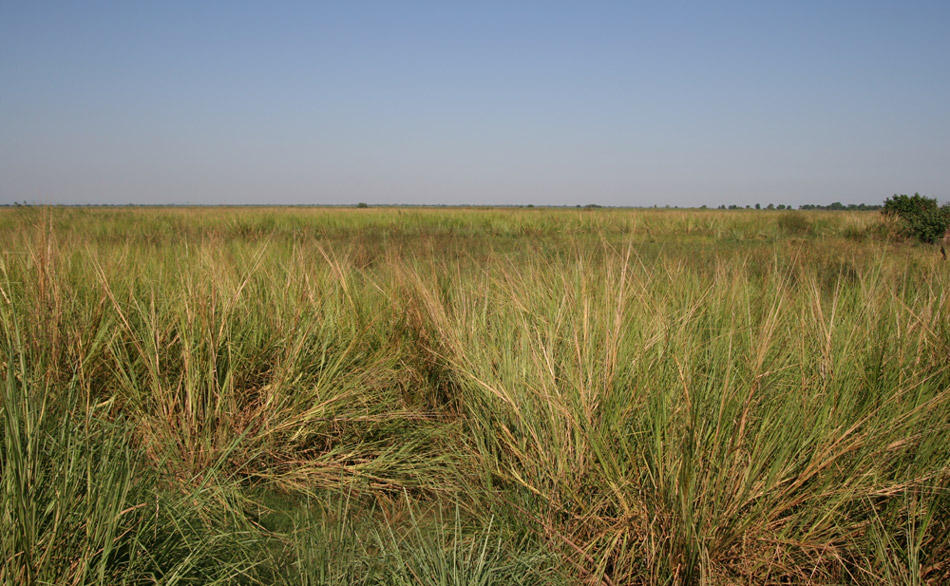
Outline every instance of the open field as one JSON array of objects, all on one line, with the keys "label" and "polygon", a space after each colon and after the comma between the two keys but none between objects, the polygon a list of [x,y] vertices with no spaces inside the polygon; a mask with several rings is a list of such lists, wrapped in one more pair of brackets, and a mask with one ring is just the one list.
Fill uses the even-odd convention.
[{"label": "open field", "polygon": [[5,583],[522,584],[948,583],[950,576],[950,267],[933,248],[889,240],[877,212],[834,212],[526,209],[132,208],[65,209],[9,208],[0,211],[0,386],[0,581]]}]

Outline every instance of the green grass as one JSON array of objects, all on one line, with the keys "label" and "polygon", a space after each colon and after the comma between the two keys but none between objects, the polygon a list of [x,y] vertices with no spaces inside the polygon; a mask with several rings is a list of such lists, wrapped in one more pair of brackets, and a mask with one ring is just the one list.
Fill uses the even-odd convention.
[{"label": "green grass", "polygon": [[523,584],[945,583],[950,579],[950,270],[933,249],[894,240],[876,212],[707,211],[578,209],[30,208],[0,210],[0,376],[0,583]]}]

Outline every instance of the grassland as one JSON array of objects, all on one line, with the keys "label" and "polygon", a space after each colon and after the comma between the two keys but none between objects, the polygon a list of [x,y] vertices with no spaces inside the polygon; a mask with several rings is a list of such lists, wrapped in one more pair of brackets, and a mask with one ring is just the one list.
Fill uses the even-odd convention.
[{"label": "grassland", "polygon": [[950,266],[931,248],[891,240],[875,212],[480,209],[7,209],[0,211],[0,387],[0,581],[5,583],[522,584],[947,583],[950,579]]}]

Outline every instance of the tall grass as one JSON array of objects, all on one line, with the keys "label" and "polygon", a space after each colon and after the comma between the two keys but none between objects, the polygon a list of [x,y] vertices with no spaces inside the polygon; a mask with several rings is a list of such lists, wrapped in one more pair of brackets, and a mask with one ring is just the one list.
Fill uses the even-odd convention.
[{"label": "tall grass", "polygon": [[[933,329],[946,317],[945,274],[922,275],[895,292],[891,284],[903,278],[880,257],[869,259],[852,283],[844,272],[826,280],[803,259],[773,259],[761,277],[750,276],[746,260],[719,260],[702,275],[675,258],[643,265],[632,250],[596,260],[579,258],[568,267],[540,263],[505,272],[454,304],[439,306],[432,291],[422,290],[443,342],[437,351],[457,374],[473,449],[493,476],[522,497],[521,506],[601,578],[727,582],[741,577],[762,580],[854,580],[879,578],[867,557],[867,522],[883,512],[906,516],[889,529],[902,532],[920,516],[930,518],[946,496],[948,449],[946,437],[950,395],[947,335]],[[938,562],[949,553],[937,532],[931,562]],[[929,567],[916,558],[907,575],[918,575]]]},{"label": "tall grass", "polygon": [[0,327],[3,343],[1,579],[7,582],[492,583],[939,583],[950,579],[950,358],[950,271],[930,249],[885,241],[875,213],[826,213],[611,210],[209,209],[25,209],[0,212]]}]

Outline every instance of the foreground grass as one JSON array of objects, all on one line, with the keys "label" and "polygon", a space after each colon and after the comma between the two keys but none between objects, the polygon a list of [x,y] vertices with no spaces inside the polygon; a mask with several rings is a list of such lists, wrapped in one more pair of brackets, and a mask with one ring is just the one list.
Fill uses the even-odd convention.
[{"label": "foreground grass", "polygon": [[950,580],[950,286],[950,270],[931,249],[888,241],[875,213],[570,210],[135,209],[11,210],[0,213],[0,322],[3,368],[0,522],[0,580],[10,583],[529,583],[939,583]]}]

